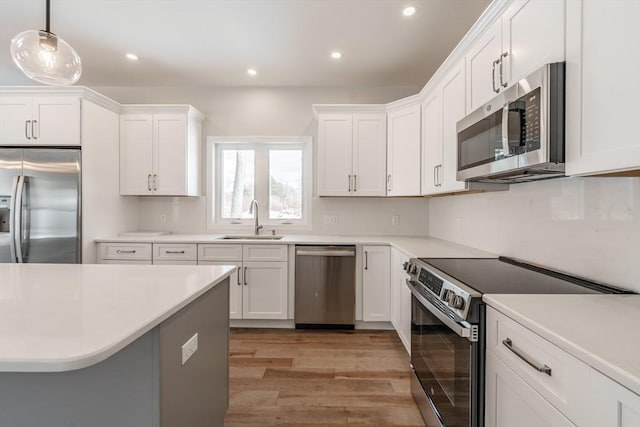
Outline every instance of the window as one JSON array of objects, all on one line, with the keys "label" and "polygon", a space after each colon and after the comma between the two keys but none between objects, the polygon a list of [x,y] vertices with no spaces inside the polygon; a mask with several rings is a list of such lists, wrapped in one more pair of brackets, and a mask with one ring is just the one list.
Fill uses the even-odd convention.
[{"label": "window", "polygon": [[208,166],[209,228],[226,227],[237,227],[243,225],[253,225],[255,216],[251,209],[251,205],[254,198],[258,203],[258,212],[261,225],[272,226],[306,226],[310,224],[311,170],[311,137],[283,138],[217,138],[210,137],[208,141]]}]

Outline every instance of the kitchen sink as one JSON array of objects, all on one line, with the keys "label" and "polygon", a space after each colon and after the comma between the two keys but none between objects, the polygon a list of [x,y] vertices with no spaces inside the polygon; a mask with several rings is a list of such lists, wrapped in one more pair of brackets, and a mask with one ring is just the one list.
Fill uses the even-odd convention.
[{"label": "kitchen sink", "polygon": [[219,237],[218,240],[280,240],[285,236],[263,235],[224,235],[226,236]]}]

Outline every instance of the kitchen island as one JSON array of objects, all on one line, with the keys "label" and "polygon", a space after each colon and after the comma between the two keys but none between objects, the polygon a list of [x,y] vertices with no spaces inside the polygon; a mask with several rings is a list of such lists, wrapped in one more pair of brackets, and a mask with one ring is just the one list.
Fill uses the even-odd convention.
[{"label": "kitchen island", "polygon": [[227,403],[228,368],[228,333],[229,276],[236,268],[231,266],[167,266],[0,264],[0,426],[126,426],[130,427],[222,425]]}]

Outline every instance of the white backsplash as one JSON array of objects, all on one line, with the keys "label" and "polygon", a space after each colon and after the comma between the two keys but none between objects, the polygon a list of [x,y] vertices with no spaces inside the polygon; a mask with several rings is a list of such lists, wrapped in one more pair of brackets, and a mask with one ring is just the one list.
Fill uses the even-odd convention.
[{"label": "white backsplash", "polygon": [[[428,199],[420,198],[386,199],[382,198],[324,198],[314,197],[312,203],[312,227],[308,230],[298,230],[293,233],[300,234],[399,235],[426,236],[428,225]],[[139,204],[139,230],[170,231],[174,233],[228,233],[230,230],[206,230],[206,198],[141,197]],[[324,225],[324,215],[338,216],[338,225]],[[277,234],[291,234],[289,230],[275,227]],[[395,214],[400,218],[397,225],[392,225],[392,218]],[[250,228],[239,228],[240,233],[250,232]],[[161,215],[166,215],[166,223],[161,222]]]},{"label": "white backsplash", "polygon": [[438,198],[431,199],[429,205],[429,231],[430,235],[506,256],[510,256],[603,282],[640,292],[640,178],[564,178],[540,182],[512,185],[510,191]]}]

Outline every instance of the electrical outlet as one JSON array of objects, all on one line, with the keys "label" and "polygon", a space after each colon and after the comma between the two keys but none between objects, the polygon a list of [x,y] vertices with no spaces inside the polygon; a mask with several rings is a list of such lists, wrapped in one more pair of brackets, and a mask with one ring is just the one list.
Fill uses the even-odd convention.
[{"label": "electrical outlet", "polygon": [[397,215],[393,215],[391,219],[392,226],[393,225],[398,225],[399,223],[399,216]]},{"label": "electrical outlet", "polygon": [[189,340],[182,345],[182,366],[193,356],[193,354],[197,351],[198,347],[198,333],[194,334]]},{"label": "electrical outlet", "polygon": [[338,216],[334,215],[324,215],[324,224],[327,225],[337,225],[338,223]]},{"label": "electrical outlet", "polygon": [[164,224],[165,223],[167,222],[167,218],[166,214],[160,214],[160,222]]}]

